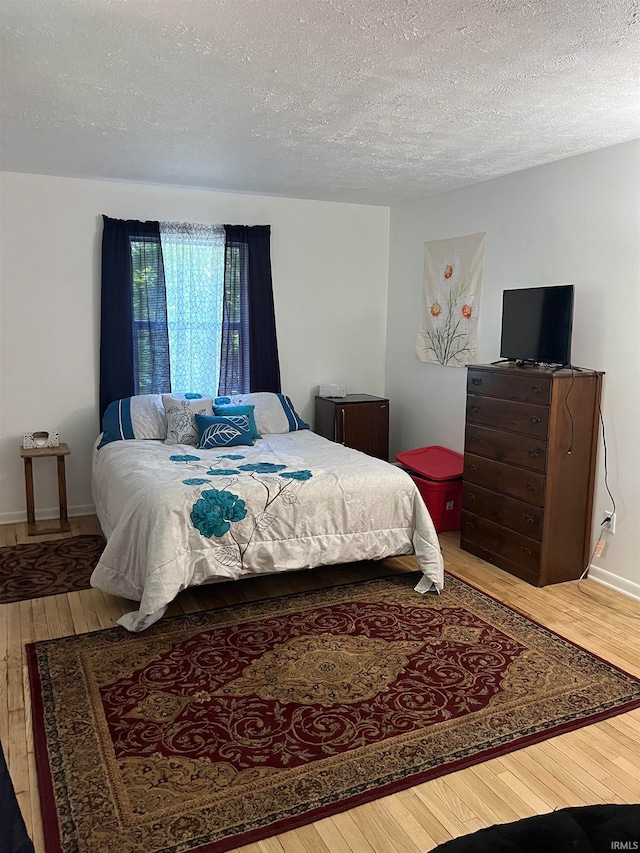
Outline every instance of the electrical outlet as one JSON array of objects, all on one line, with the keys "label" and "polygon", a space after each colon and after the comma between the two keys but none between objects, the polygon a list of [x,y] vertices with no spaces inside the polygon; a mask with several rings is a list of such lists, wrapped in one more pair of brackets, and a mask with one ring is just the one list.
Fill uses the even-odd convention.
[{"label": "electrical outlet", "polygon": [[609,519],[608,530],[610,534],[615,534],[616,518],[616,513],[609,511],[605,511],[605,519]]}]

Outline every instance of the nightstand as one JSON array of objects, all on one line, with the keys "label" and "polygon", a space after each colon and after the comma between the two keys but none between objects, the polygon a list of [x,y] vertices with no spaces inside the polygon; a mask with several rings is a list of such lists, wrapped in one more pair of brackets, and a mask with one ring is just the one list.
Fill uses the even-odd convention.
[{"label": "nightstand", "polygon": [[315,432],[331,440],[371,455],[388,461],[389,431],[389,400],[365,394],[349,394],[344,397],[334,398],[315,396]]},{"label": "nightstand", "polygon": [[[24,460],[27,513],[27,525],[28,535],[42,535],[69,531],[70,527],[67,516],[67,506],[65,457],[71,453],[67,443],[62,443],[55,447],[29,448],[20,447],[21,456]],[[58,524],[52,525],[37,525],[35,518],[34,493],[33,481],[32,460],[45,457],[57,457],[58,488],[60,516]]]}]

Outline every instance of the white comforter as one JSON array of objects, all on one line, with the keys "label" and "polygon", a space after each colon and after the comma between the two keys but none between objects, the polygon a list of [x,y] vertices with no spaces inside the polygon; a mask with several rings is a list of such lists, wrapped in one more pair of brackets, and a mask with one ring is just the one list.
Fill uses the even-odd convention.
[{"label": "white comforter", "polygon": [[116,441],[93,453],[93,495],[99,520],[108,541],[91,579],[92,585],[110,593],[140,602],[139,609],[118,620],[128,630],[141,631],[160,618],[168,605],[185,587],[246,576],[414,553],[424,576],[415,589],[440,591],[443,584],[443,563],[436,532],[420,494],[410,477],[399,468],[306,431],[264,437],[252,446],[207,450],[149,440]]}]

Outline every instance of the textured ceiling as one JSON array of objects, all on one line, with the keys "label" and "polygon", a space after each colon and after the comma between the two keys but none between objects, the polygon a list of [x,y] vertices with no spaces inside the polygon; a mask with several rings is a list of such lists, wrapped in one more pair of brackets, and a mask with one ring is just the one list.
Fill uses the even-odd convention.
[{"label": "textured ceiling", "polygon": [[1,52],[0,168],[10,171],[142,181],[319,199],[388,204],[439,192],[640,137],[640,2],[634,0],[51,0],[0,0]]}]

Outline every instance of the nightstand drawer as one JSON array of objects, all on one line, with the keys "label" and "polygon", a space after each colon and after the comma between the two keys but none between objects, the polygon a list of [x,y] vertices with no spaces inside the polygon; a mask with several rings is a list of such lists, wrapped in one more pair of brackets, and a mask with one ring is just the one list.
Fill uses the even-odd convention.
[{"label": "nightstand drawer", "polygon": [[541,543],[475,515],[462,511],[462,537],[469,542],[477,545],[500,557],[518,564],[526,572],[537,572],[539,568]]},{"label": "nightstand drawer", "polygon": [[546,469],[547,445],[546,441],[528,437],[495,429],[467,424],[465,434],[465,452],[488,457],[499,462],[503,462],[543,473]]},{"label": "nightstand drawer", "polygon": [[502,493],[538,507],[544,507],[545,483],[545,475],[467,453],[465,453],[463,478],[465,483],[469,482]]},{"label": "nightstand drawer", "polygon": [[550,403],[551,395],[552,381],[550,377],[546,376],[519,375],[511,373],[504,373],[487,371],[469,368],[467,379],[467,393],[472,394],[481,394],[512,400],[542,404]]},{"label": "nightstand drawer", "polygon": [[533,506],[524,502],[470,483],[465,483],[463,487],[462,502],[462,508],[467,511],[536,540],[542,540],[544,512],[542,508]]},{"label": "nightstand drawer", "polygon": [[472,423],[492,426],[499,425],[501,429],[514,431],[522,434],[546,439],[548,435],[549,419],[549,407],[475,395],[468,395],[466,409],[467,423]]}]

